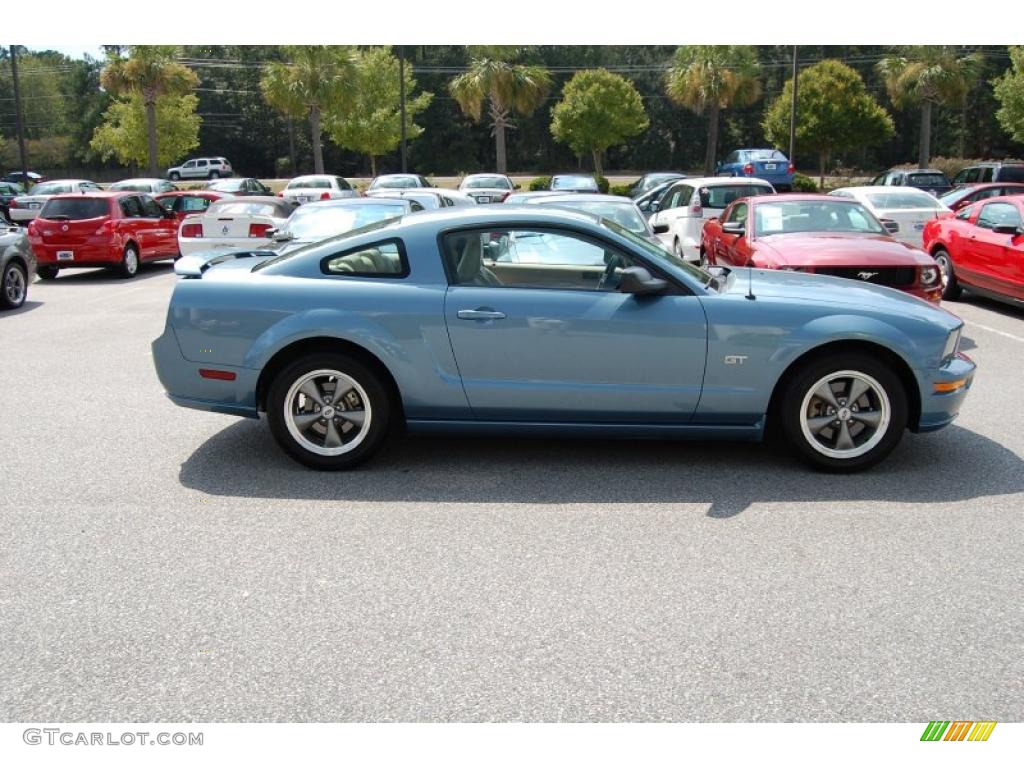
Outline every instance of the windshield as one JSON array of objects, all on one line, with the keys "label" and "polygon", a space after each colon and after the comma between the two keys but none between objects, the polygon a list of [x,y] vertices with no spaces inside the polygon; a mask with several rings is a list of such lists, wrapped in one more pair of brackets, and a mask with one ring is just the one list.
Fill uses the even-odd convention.
[{"label": "windshield", "polygon": [[496,175],[494,176],[482,176],[467,178],[463,183],[462,188],[467,189],[495,188],[502,189],[512,189],[511,184],[507,178],[503,176]]},{"label": "windshield", "polygon": [[48,195],[67,194],[73,192],[72,186],[66,183],[48,182],[40,184],[33,188],[31,194],[39,196]]},{"label": "windshield", "polygon": [[228,181],[223,181],[210,183],[207,185],[207,189],[218,191],[230,192],[240,190],[243,185],[243,180],[230,180]]},{"label": "windshield", "polygon": [[766,236],[779,234],[808,232],[835,232],[887,234],[875,217],[863,206],[857,202],[825,201],[758,202],[755,207],[755,236]]},{"label": "windshield", "polygon": [[379,204],[366,204],[355,206],[308,206],[300,208],[293,213],[282,230],[297,240],[318,240],[337,235],[384,220],[400,217],[406,212],[406,207],[400,203]]},{"label": "windshield", "polygon": [[65,218],[69,220],[82,220],[103,217],[109,215],[109,203],[107,199],[93,198],[74,198],[52,199],[47,202],[40,212],[40,217],[46,219]]},{"label": "windshield", "polygon": [[748,150],[745,154],[748,161],[768,161],[772,160],[781,161],[786,161],[785,155],[781,151],[770,149],[759,149],[757,150]]},{"label": "windshield", "polygon": [[329,179],[321,177],[300,177],[290,181],[287,186],[288,189],[304,188],[315,189],[328,189],[332,187]]},{"label": "windshield", "polygon": [[910,173],[908,176],[908,184],[917,187],[947,187],[951,184],[946,177],[941,173]]},{"label": "windshield", "polygon": [[699,267],[686,261],[646,238],[640,236],[609,219],[600,219],[601,225],[632,243],[635,247],[656,262],[667,263],[678,269],[683,271],[704,286],[711,284],[713,279],[712,275]]},{"label": "windshield", "polygon": [[943,210],[944,206],[935,198],[924,192],[915,193],[910,191],[895,191],[891,192],[871,192],[866,194],[867,201],[876,209],[883,210],[897,210],[920,209]]},{"label": "windshield", "polygon": [[598,191],[598,186],[596,181],[592,177],[580,176],[557,176],[552,179],[551,190],[566,189],[585,189],[594,191]]},{"label": "windshield", "polygon": [[603,218],[611,220],[635,233],[643,235],[648,234],[647,224],[643,217],[632,203],[608,201],[569,201],[541,199],[536,203],[552,206],[562,207],[573,210],[581,210]]},{"label": "windshield", "polygon": [[152,188],[152,184],[147,182],[118,182],[109,186],[109,190],[145,192],[149,192]]},{"label": "windshield", "polygon": [[372,182],[371,187],[375,189],[380,188],[411,188],[418,187],[417,179],[413,176],[392,176],[390,177],[382,177],[377,179]]},{"label": "windshield", "polygon": [[962,200],[966,198],[974,192],[974,189],[969,187],[951,191],[939,197],[938,201],[944,205],[950,207]]}]

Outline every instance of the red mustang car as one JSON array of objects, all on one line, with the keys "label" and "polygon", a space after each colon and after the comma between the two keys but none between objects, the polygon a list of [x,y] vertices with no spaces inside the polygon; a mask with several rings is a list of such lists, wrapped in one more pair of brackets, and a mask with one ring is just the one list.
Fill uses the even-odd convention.
[{"label": "red mustang car", "polygon": [[1016,302],[1024,302],[1024,197],[1009,196],[982,200],[960,210],[951,218],[933,220],[926,224],[923,234],[924,247],[935,259],[940,268],[944,299],[957,299],[964,287],[980,294]]},{"label": "red mustang car", "polygon": [[737,199],[724,210],[721,219],[711,218],[703,225],[701,259],[704,264],[793,270],[848,278],[896,288],[929,301],[939,302],[941,292],[939,271],[934,260],[921,250],[895,240],[873,214],[855,200],[826,195],[785,194]]},{"label": "red mustang car", "polygon": [[178,257],[177,233],[178,223],[173,213],[167,210],[147,194],[128,192],[119,193],[97,192],[87,194],[54,196],[48,200],[28,228],[29,242],[38,262],[38,273],[42,279],[54,279],[62,267],[116,267],[125,278],[135,277],[141,262]]},{"label": "red mustang car", "polygon": [[187,216],[193,214],[203,214],[211,203],[226,196],[224,193],[214,191],[200,190],[198,191],[178,191],[161,193],[154,196],[157,201],[164,207],[174,213],[176,218],[179,222]]},{"label": "red mustang car", "polygon": [[958,187],[940,197],[939,201],[955,212],[971,204],[987,198],[1014,195],[1024,195],[1024,183],[997,182],[999,183],[984,183]]}]

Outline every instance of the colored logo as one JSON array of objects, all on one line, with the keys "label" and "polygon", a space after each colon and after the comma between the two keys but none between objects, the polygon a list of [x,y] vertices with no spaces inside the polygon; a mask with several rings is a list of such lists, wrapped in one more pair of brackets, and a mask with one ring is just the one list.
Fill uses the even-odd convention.
[{"label": "colored logo", "polygon": [[921,737],[920,741],[987,741],[996,725],[996,721],[934,721],[929,722]]}]

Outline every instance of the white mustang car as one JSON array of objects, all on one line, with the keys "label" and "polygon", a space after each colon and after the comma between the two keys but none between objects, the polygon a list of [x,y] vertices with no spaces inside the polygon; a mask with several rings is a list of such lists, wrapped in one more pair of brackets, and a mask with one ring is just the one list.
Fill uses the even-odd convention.
[{"label": "white mustang car", "polygon": [[292,203],[299,204],[315,201],[358,197],[358,193],[344,178],[330,175],[309,175],[295,178],[290,181],[279,196]]},{"label": "white mustang car", "polygon": [[228,248],[260,248],[273,242],[266,232],[281,228],[295,207],[281,198],[272,197],[249,196],[222,199],[214,202],[202,214],[187,216],[181,223],[178,235],[179,250],[183,256],[205,250]]}]

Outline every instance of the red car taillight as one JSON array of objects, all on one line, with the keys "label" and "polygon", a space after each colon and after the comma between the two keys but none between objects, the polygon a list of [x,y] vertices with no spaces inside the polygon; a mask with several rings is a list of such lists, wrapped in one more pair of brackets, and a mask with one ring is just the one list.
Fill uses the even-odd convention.
[{"label": "red car taillight", "polygon": [[38,231],[36,225],[36,221],[34,220],[29,223],[27,231],[30,236],[34,236],[38,234]]},{"label": "red car taillight", "polygon": [[698,217],[702,216],[702,209],[699,194],[695,192],[691,201],[689,208],[690,213],[694,216]]},{"label": "red car taillight", "polygon": [[795,173],[795,167],[793,163],[789,163],[787,173],[791,175]]},{"label": "red car taillight", "polygon": [[94,235],[103,236],[111,234],[114,230],[114,224],[112,220],[106,219],[95,232]]},{"label": "red car taillight", "polygon": [[254,223],[249,225],[248,237],[255,238],[263,237],[268,230],[272,228],[271,224],[259,223]]},{"label": "red car taillight", "polygon": [[190,223],[182,226],[180,233],[180,237],[195,238],[202,237],[202,225],[198,223]]},{"label": "red car taillight", "polygon": [[749,163],[743,166],[743,173],[748,176],[753,175],[754,171],[754,166]]},{"label": "red car taillight", "polygon": [[18,203],[17,198],[15,198],[11,200],[9,204],[9,208],[18,208],[20,207]]},{"label": "red car taillight", "polygon": [[331,199],[331,196],[329,192],[322,192],[320,196],[319,200],[327,200]]},{"label": "red car taillight", "polygon": [[276,193],[276,196],[279,197],[283,198],[284,196],[283,191],[280,191]]}]

